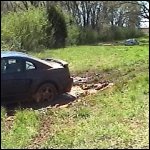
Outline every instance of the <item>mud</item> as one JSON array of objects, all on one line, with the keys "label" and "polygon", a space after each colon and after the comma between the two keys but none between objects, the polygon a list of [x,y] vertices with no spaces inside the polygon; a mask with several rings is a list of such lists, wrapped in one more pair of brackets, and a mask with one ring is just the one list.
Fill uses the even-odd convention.
[{"label": "mud", "polygon": [[110,87],[113,86],[113,83],[111,83],[108,81],[98,81],[96,77],[100,75],[96,74],[95,76],[81,77],[73,77],[73,86],[70,92],[68,93],[63,94],[56,97],[53,102],[49,102],[47,101],[39,103],[36,103],[32,101],[24,102],[18,104],[18,103],[8,105],[5,107],[7,112],[7,116],[13,116],[16,109],[24,109],[28,108],[29,109],[41,111],[43,112],[43,109],[48,109],[52,107],[66,107],[72,103],[76,100],[82,97],[86,97],[85,96],[97,93],[98,91],[105,90],[105,89]]}]

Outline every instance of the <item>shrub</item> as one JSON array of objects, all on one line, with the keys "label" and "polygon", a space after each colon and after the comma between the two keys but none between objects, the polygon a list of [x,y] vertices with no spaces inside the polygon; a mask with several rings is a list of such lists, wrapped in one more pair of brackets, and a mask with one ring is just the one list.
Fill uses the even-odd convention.
[{"label": "shrub", "polygon": [[2,17],[2,24],[1,35],[3,46],[1,47],[6,47],[6,48],[18,50],[22,49],[29,50],[37,50],[41,48],[43,46],[42,43],[45,39],[45,35],[43,31],[44,30],[43,28],[47,23],[44,9],[40,8],[31,8],[27,11],[19,12],[16,13],[12,12]]},{"label": "shrub", "polygon": [[2,16],[1,23],[1,49],[12,49],[19,50],[23,49],[27,50],[36,51],[40,50],[44,48],[57,48],[64,47],[67,45],[75,45],[94,44],[103,41],[103,42],[117,40],[121,40],[129,38],[136,38],[144,35],[141,30],[136,29],[124,27],[111,26],[107,24],[103,24],[103,28],[99,28],[99,31],[95,30],[90,27],[81,27],[75,23],[74,18],[70,14],[63,12],[59,6],[52,6],[46,10],[43,8],[34,8],[30,7],[30,9],[26,11],[15,12],[11,12],[6,15]]},{"label": "shrub", "polygon": [[65,11],[63,12],[64,14],[65,20],[67,28],[67,32],[66,45],[68,46],[73,45],[77,45],[79,41],[80,28],[79,27],[76,23],[75,20],[71,14],[67,13]]},{"label": "shrub", "polygon": [[103,41],[104,42],[113,40],[112,31],[110,27],[111,26],[105,25],[104,27],[100,29],[98,39],[98,41]]},{"label": "shrub", "polygon": [[77,44],[93,44],[97,42],[98,42],[98,35],[97,31],[96,31],[89,27],[85,27],[87,28],[81,28],[80,30],[79,39],[79,43]]},{"label": "shrub", "polygon": [[125,34],[126,38],[135,38],[140,37],[144,35],[141,31],[135,28],[126,28],[126,33]]},{"label": "shrub", "polygon": [[135,29],[131,28],[133,29],[125,27],[110,26],[112,27],[104,27],[102,31],[99,33],[98,40],[101,41],[105,41],[103,42],[107,41],[120,40],[131,38],[135,38],[143,36],[143,34],[140,30],[133,28]]}]

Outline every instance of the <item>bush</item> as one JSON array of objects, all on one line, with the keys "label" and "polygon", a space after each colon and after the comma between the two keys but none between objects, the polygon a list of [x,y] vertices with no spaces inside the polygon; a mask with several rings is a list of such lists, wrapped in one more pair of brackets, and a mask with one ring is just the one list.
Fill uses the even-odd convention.
[{"label": "bush", "polygon": [[59,6],[56,7],[52,6],[46,11],[44,8],[31,8],[26,11],[15,12],[17,13],[12,12],[2,17],[1,22],[1,49],[12,49],[19,50],[23,49],[27,50],[36,51],[40,50],[44,48],[55,48],[64,47],[67,45],[75,45],[94,44],[103,41],[103,42],[117,40],[121,40],[131,38],[136,38],[144,35],[141,31],[137,29],[127,28],[123,27],[111,26],[107,24],[103,24],[103,28],[98,29],[101,31],[94,30],[90,27],[81,27],[75,23],[74,18],[70,14],[64,13]]},{"label": "bush", "polygon": [[125,36],[126,39],[131,38],[135,38],[142,37],[144,34],[139,30],[135,28],[123,28]]},{"label": "bush", "polygon": [[99,33],[98,40],[101,41],[106,42],[106,41],[121,40],[131,38],[135,38],[143,36],[143,34],[140,30],[133,28],[135,29],[131,28],[133,29],[125,27],[124,27],[110,26],[112,27],[104,27],[102,31]]},{"label": "bush", "polygon": [[77,44],[93,44],[98,42],[98,35],[97,31],[96,31],[89,27],[85,27],[87,28],[81,28],[80,30],[79,39],[79,43]]},{"label": "bush", "polygon": [[105,25],[104,27],[100,29],[98,37],[98,41],[100,42],[101,41],[105,42],[108,41],[112,41],[113,39],[113,33],[111,32],[113,32],[110,27],[111,26]]},{"label": "bush", "polygon": [[2,17],[2,24],[1,22],[2,27],[1,31],[2,45],[3,43],[2,47],[10,49],[20,50],[21,49],[30,50],[34,51],[35,50],[39,50],[43,45],[42,44],[45,39],[44,27],[47,24],[45,12],[43,9],[39,8],[32,8],[27,11],[20,12],[14,13],[13,12],[6,15]]},{"label": "bush", "polygon": [[77,45],[79,42],[79,33],[80,35],[79,27],[78,27],[75,25],[70,25],[70,27],[69,25],[67,29],[68,31],[68,36],[66,41],[67,43],[67,45]]},{"label": "bush", "polygon": [[72,15],[69,14],[64,11],[63,13],[64,13],[65,20],[67,28],[67,32],[66,45],[68,46],[73,45],[77,45],[79,41],[80,28],[79,27],[76,23]]}]

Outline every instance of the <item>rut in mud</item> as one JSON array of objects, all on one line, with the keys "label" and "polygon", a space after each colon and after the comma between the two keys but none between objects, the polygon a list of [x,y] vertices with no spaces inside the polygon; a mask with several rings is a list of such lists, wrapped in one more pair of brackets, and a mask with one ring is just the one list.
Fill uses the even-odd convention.
[{"label": "rut in mud", "polygon": [[[96,80],[98,79],[92,76],[89,77],[74,77],[73,80],[73,86],[71,92],[69,93],[77,98],[91,94],[93,94],[100,90],[103,90],[113,85],[114,84],[108,81],[102,81]],[[98,76],[97,74],[96,76]]]}]

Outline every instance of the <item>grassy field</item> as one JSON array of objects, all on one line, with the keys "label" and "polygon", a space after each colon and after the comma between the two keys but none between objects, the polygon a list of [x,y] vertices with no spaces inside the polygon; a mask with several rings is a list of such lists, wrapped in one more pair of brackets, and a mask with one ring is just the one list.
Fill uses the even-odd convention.
[{"label": "grassy field", "polygon": [[[23,110],[19,109],[16,110],[14,117],[8,116],[5,108],[1,108],[1,148],[88,148],[142,148],[149,149],[149,79],[149,44],[144,44],[137,46],[85,46],[71,47],[55,50],[46,50],[41,53],[31,53],[38,57],[53,57],[62,59],[68,61],[71,72],[71,74],[81,75],[98,73],[102,76],[101,80],[108,80],[114,83],[114,86],[105,90],[92,95],[88,95],[75,102],[67,107],[50,108],[44,113],[37,111],[26,109]],[[146,43],[149,39],[141,38],[141,42]],[[40,136],[43,132],[44,136]]]}]

